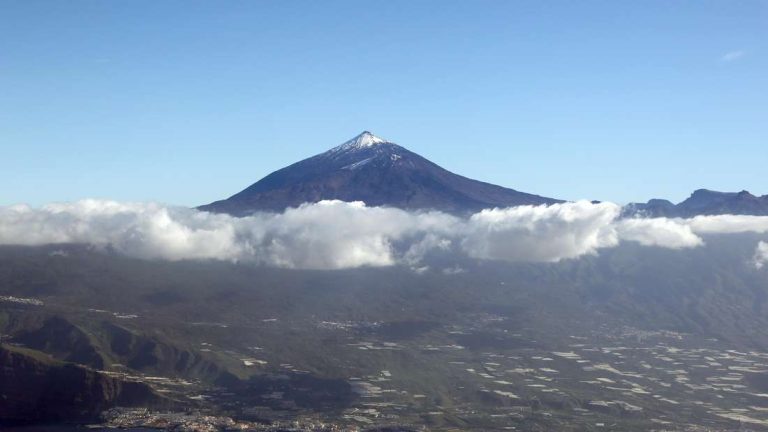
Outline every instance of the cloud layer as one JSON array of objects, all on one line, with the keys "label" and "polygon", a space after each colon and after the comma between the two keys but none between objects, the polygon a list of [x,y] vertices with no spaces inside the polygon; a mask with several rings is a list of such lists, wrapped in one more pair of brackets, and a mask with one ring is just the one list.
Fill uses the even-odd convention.
[{"label": "cloud layer", "polygon": [[[150,259],[212,259],[253,262],[286,268],[333,269],[402,264],[417,266],[427,254],[437,251],[450,251],[481,259],[535,262],[554,262],[596,253],[601,249],[615,247],[623,241],[637,242],[643,245],[678,249],[703,246],[702,233],[768,232],[768,217],[744,216],[701,216],[691,219],[644,218],[620,219],[620,206],[610,203],[573,202],[548,206],[527,206],[485,210],[465,219],[438,212],[411,212],[392,208],[368,207],[359,202],[324,201],[287,210],[278,214],[266,213],[240,218],[151,203],[123,203],[95,199],[33,208],[22,206],[0,207],[0,244],[36,245],[62,243],[84,243],[111,248],[127,255]],[[768,244],[760,242],[754,261],[759,266],[768,261]]]},{"label": "cloud layer", "polygon": [[524,206],[501,209],[485,210],[473,215],[463,225],[462,247],[471,256],[477,258],[516,261],[556,261],[567,258],[573,258],[586,254],[593,254],[600,248],[615,246],[618,242],[617,233],[611,222],[617,217],[620,211],[619,206],[609,203],[594,204],[583,201],[573,203],[544,206]]},{"label": "cloud layer", "polygon": [[756,268],[760,269],[764,267],[768,262],[768,242],[760,241],[757,246],[754,257],[754,264]]}]

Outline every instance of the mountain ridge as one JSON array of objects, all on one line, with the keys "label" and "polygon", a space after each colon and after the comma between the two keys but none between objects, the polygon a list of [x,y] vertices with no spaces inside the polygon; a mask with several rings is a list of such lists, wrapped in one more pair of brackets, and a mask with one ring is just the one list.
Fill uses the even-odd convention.
[{"label": "mountain ridge", "polygon": [[686,218],[703,215],[717,215],[730,214],[764,216],[768,215],[768,195],[756,196],[745,190],[738,192],[723,192],[706,189],[697,189],[686,199],[676,204],[664,199],[652,199],[645,203],[631,203],[624,207],[623,213],[627,216],[662,217],[681,217]]},{"label": "mountain ridge", "polygon": [[370,206],[387,206],[408,209],[427,209],[444,211],[452,213],[469,213],[492,207],[506,207],[520,205],[552,204],[564,201],[523,192],[467,178],[449,171],[419,155],[399,145],[365,131],[355,137],[327,151],[295,163],[270,174],[238,193],[226,199],[200,206],[200,210],[244,216],[257,211],[279,211],[305,203],[333,199],[348,201],[363,201]]}]

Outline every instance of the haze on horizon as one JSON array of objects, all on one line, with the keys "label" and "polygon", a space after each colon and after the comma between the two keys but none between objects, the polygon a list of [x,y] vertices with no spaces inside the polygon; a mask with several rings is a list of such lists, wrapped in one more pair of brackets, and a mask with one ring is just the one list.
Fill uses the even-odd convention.
[{"label": "haze on horizon", "polygon": [[277,169],[323,151],[366,129],[420,154],[458,174],[536,194],[565,199],[596,199],[622,203],[658,197],[679,201],[698,188],[767,194],[763,179],[768,133],[768,61],[766,55],[768,4],[759,1],[678,3],[542,2],[229,2],[226,7],[203,2],[50,2],[4,1],[0,7],[0,141],[3,149],[0,180],[5,186],[0,206],[25,202],[33,205],[89,198],[164,202],[191,207],[225,197]]}]

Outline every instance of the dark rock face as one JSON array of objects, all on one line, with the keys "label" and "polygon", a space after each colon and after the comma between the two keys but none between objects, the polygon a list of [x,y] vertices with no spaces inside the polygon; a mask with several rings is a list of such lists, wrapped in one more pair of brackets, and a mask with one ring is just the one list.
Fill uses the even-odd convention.
[{"label": "dark rock face", "polygon": [[110,352],[129,368],[146,373],[177,377],[182,376],[191,377],[208,381],[215,381],[221,378],[226,372],[213,363],[202,357],[199,353],[181,348],[168,341],[134,332],[110,322],[106,321],[101,323],[101,332],[107,340]]},{"label": "dark rock face", "polygon": [[32,330],[25,330],[16,335],[13,340],[27,347],[48,353],[54,357],[65,361],[89,366],[101,370],[104,366],[103,359],[87,336],[82,330],[63,318],[54,316],[46,320],[40,328]]},{"label": "dark rock face", "polygon": [[457,213],[473,212],[486,208],[526,205],[552,204],[562,201],[522,192],[466,178],[450,172],[422,157],[400,146],[377,137],[366,131],[341,145],[326,152],[291,165],[269,175],[230,198],[199,207],[200,210],[243,216],[258,211],[281,211],[289,207],[296,207],[304,203],[325,200],[362,201],[371,206],[388,206],[406,209],[431,209]]},{"label": "dark rock face", "polygon": [[164,400],[143,383],[123,381],[77,365],[56,361],[37,351],[22,349],[0,345],[0,423],[80,422],[96,420],[102,411],[113,406],[156,406],[160,407],[168,405]]},{"label": "dark rock face", "polygon": [[173,341],[143,332],[137,332],[108,321],[96,322],[88,326],[77,324],[61,316],[53,316],[34,319],[31,314],[27,314],[27,321],[16,323],[17,329],[5,329],[11,333],[9,340],[18,345],[45,353],[57,360],[86,366],[99,370],[113,362],[122,364],[134,370],[144,373],[175,377],[184,376],[211,382],[227,377],[227,372],[195,351],[173,343]]},{"label": "dark rock face", "polygon": [[653,199],[645,203],[633,203],[626,206],[624,210],[625,215],[633,216],[662,217],[691,217],[699,215],[720,215],[725,214],[756,215],[763,216],[768,215],[768,195],[760,196],[753,195],[747,191],[735,192],[720,192],[703,189],[695,190],[689,198],[675,205],[668,200]]}]

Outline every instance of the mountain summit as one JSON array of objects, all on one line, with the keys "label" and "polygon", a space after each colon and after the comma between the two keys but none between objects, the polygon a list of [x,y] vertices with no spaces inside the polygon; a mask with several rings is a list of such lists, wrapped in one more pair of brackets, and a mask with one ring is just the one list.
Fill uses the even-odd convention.
[{"label": "mountain summit", "polygon": [[562,201],[521,192],[463,177],[446,170],[419,155],[369,132],[365,131],[355,137],[325,152],[301,161],[274,172],[229,198],[199,207],[200,210],[243,216],[258,211],[279,211],[305,203],[333,199],[348,201],[362,201],[371,206],[387,206],[408,209],[432,209],[455,213],[468,213],[486,208],[525,205],[551,204]]},{"label": "mountain summit", "polygon": [[363,131],[362,133],[337,147],[337,149],[357,149],[369,147],[379,144],[383,144],[389,142],[374,135],[368,131]]}]

